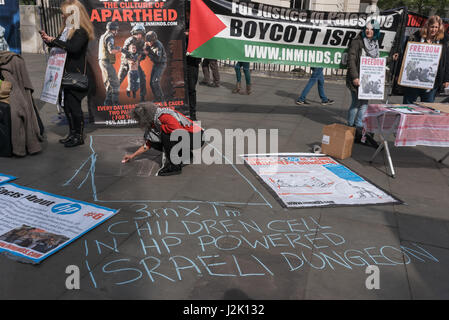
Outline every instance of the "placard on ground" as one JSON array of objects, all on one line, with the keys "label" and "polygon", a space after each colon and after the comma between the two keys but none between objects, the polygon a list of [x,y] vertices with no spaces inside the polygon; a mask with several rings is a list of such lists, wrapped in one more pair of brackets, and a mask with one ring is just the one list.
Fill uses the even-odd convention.
[{"label": "placard on ground", "polygon": [[368,181],[330,157],[324,156],[295,154],[283,155],[243,155],[244,162],[280,203],[283,207],[294,208],[302,208],[336,206],[352,206],[381,204],[402,203],[401,201]]}]

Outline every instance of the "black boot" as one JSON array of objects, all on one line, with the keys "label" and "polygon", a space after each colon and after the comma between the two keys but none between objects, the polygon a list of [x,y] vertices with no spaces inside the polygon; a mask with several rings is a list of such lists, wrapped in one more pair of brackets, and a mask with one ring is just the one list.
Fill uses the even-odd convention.
[{"label": "black boot", "polygon": [[167,165],[160,169],[158,173],[158,176],[164,176],[177,175],[182,173],[182,166],[180,165],[175,165],[169,161],[168,161]]},{"label": "black boot", "polygon": [[356,127],[355,137],[354,139],[354,143],[359,143],[359,144],[363,142],[361,142],[362,136],[362,128],[360,127]]},{"label": "black boot", "polygon": [[72,138],[75,134],[73,119],[70,113],[65,113],[69,127],[69,133],[67,137],[62,139],[59,139],[59,142],[63,144],[67,143],[68,141],[72,139]]},{"label": "black boot", "polygon": [[80,127],[78,130],[79,132],[74,135],[71,139],[64,144],[64,146],[68,148],[73,147],[84,144],[84,132],[83,134],[84,128],[84,122],[81,122]]},{"label": "black boot", "polygon": [[73,147],[84,144],[84,140],[82,134],[76,133],[72,138],[72,139],[65,143],[64,146],[68,148]]}]

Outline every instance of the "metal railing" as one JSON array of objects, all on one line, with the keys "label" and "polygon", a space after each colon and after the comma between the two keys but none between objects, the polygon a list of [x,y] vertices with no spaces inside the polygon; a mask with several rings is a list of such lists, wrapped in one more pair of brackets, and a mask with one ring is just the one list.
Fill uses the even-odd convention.
[{"label": "metal railing", "polygon": [[[311,73],[311,69],[310,67],[290,65],[273,64],[255,63],[250,63],[250,69],[254,71],[270,74],[271,73],[285,73],[302,75]],[[324,68],[322,73],[326,76],[346,76],[346,69]],[[237,61],[225,60],[218,60],[219,67],[226,68],[233,68]]]},{"label": "metal railing", "polygon": [[49,35],[55,37],[59,34],[62,28],[62,18],[60,12],[60,5],[64,0],[37,0],[37,4],[39,8],[41,20],[41,28]]}]

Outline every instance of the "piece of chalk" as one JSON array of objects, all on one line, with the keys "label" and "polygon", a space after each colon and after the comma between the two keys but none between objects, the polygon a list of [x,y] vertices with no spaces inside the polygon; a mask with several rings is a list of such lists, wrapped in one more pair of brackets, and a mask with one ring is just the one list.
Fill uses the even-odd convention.
[{"label": "piece of chalk", "polygon": [[123,160],[120,162],[125,163],[126,163],[126,160]]}]

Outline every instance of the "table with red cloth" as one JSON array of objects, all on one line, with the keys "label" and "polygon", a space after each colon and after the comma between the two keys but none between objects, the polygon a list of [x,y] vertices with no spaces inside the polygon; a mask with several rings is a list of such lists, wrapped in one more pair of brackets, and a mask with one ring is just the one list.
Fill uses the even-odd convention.
[{"label": "table with red cloth", "polygon": [[[391,172],[393,177],[395,175],[388,147],[388,143],[385,137],[390,134],[395,134],[395,146],[418,146],[416,145],[443,147],[449,147],[449,114],[441,112],[439,113],[429,108],[415,105],[393,105],[369,104],[363,119],[364,129],[367,132],[376,133],[380,135],[382,142],[370,162],[372,162],[376,155],[384,148],[386,152]],[[419,114],[406,113],[409,107],[412,112],[421,112]],[[449,155],[449,154],[439,160],[441,161]],[[400,108],[396,110],[390,108]],[[398,111],[403,109],[404,112]]]}]

